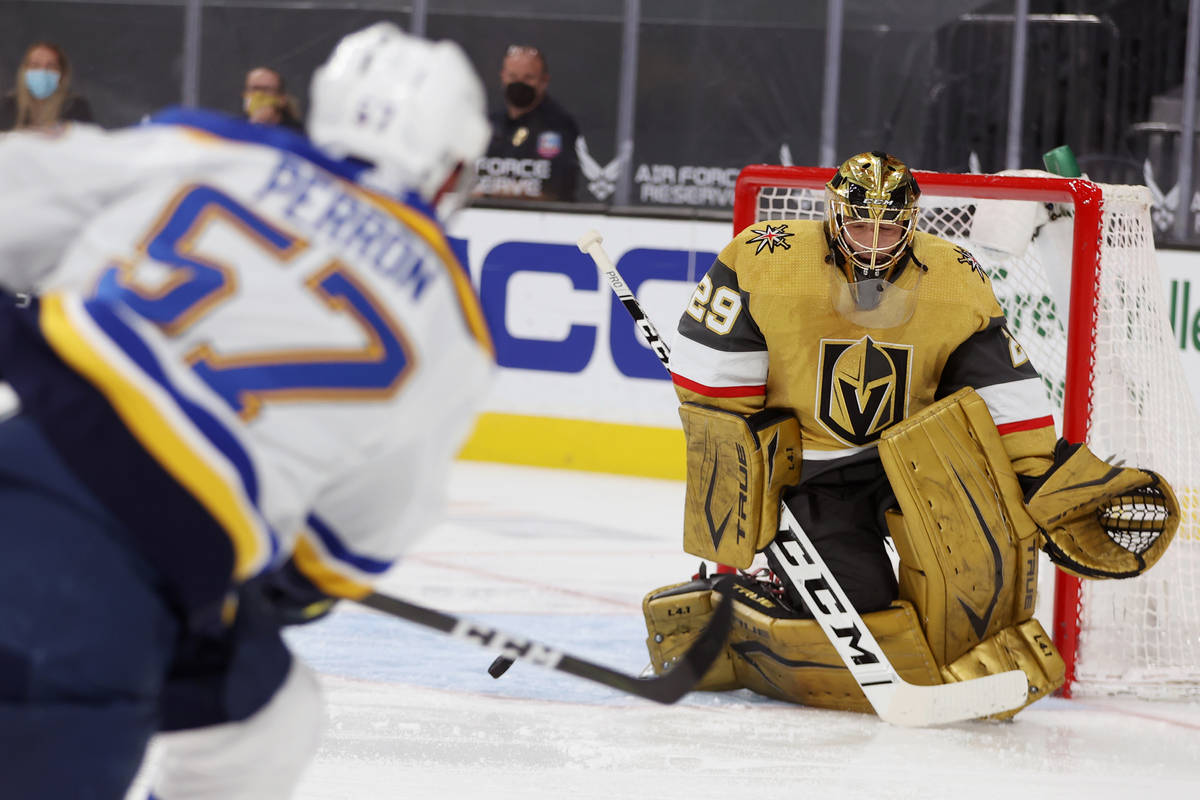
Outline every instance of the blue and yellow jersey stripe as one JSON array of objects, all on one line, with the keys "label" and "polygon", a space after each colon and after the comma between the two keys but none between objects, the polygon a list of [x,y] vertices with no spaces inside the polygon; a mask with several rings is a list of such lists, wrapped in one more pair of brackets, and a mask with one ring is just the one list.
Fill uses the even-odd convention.
[{"label": "blue and yellow jersey stripe", "polygon": [[234,580],[247,580],[276,560],[280,542],[258,509],[258,485],[253,462],[234,433],[211,412],[181,393],[137,333],[105,302],[84,301],[66,294],[52,293],[41,299],[39,322],[42,334],[60,359],[99,390],[137,441],[174,480],[187,490],[228,534],[234,546]]},{"label": "blue and yellow jersey stripe", "polygon": [[304,576],[323,592],[331,596],[358,599],[370,593],[372,583],[392,566],[392,562],[363,555],[352,551],[326,521],[315,514],[309,514],[297,539],[293,554],[294,563]]}]

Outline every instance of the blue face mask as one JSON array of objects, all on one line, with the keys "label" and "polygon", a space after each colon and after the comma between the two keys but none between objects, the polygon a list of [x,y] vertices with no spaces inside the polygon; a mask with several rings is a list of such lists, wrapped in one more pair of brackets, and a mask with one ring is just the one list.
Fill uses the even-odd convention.
[{"label": "blue face mask", "polygon": [[30,69],[25,71],[25,80],[26,86],[30,92],[36,99],[43,100],[52,95],[58,87],[60,78],[60,73],[54,70],[42,69]]}]

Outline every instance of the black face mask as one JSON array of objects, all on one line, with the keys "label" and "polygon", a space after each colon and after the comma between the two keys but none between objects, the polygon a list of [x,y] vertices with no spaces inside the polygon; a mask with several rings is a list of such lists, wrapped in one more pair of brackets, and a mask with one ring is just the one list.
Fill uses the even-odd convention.
[{"label": "black face mask", "polygon": [[537,89],[529,84],[522,82],[514,82],[505,85],[505,96],[507,101],[513,106],[517,108],[526,108],[532,105],[537,95]]}]

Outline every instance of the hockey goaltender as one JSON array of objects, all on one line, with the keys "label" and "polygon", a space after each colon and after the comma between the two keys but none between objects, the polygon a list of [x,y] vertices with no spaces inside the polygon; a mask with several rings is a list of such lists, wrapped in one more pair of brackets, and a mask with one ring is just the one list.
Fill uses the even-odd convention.
[{"label": "hockey goaltender", "polygon": [[[1086,446],[1058,440],[1042,381],[1008,327],[987,275],[967,250],[916,229],[920,189],[908,166],[884,152],[870,152],[846,159],[826,186],[826,220],[753,223],[729,243],[697,286],[681,319],[669,361],[688,445],[684,548],[690,554],[737,568],[733,632],[724,653],[697,689],[727,690],[745,687],[771,697],[823,708],[872,711],[868,693],[818,624],[773,547],[794,523],[805,533],[903,681],[926,687],[1021,670],[1028,680],[1026,700],[994,716],[1007,717],[1063,685],[1064,662],[1034,614],[1039,547],[1061,568],[1087,579],[1139,576],[1162,556],[1179,523],[1179,509],[1171,487],[1156,473],[1110,465],[1092,455]],[[691,581],[654,590],[643,600],[652,666],[663,672],[701,629],[717,599],[703,570]],[[899,556],[898,577],[886,550],[889,536]]]}]

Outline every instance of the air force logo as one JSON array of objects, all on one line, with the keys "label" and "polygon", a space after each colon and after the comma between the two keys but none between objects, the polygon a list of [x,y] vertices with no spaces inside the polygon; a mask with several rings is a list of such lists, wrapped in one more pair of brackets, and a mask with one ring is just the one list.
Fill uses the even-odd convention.
[{"label": "air force logo", "polygon": [[863,446],[876,442],[887,428],[905,418],[908,406],[908,389],[912,346],[877,342],[868,335],[859,340],[842,340],[822,339],[820,354],[817,417],[820,424],[837,439],[851,445]]},{"label": "air force logo", "polygon": [[777,246],[785,250],[791,249],[786,239],[794,234],[787,232],[787,223],[782,223],[776,226],[766,224],[763,229],[751,229],[755,236],[748,239],[746,244],[757,245],[755,255],[759,254],[765,247],[772,254]]},{"label": "air force logo", "polygon": [[604,200],[613,193],[620,175],[625,158],[619,157],[602,166],[591,155],[588,149],[585,137],[581,135],[576,140],[576,154],[580,164],[580,168],[588,182],[588,188],[594,197],[600,200]]}]

